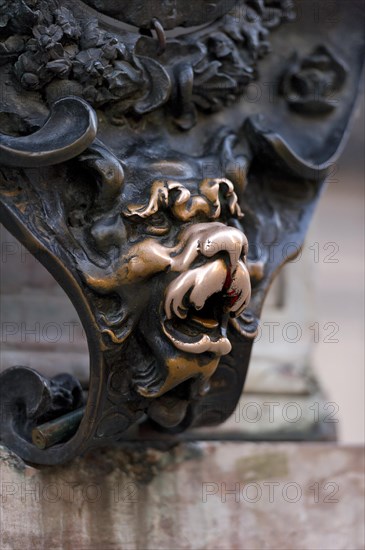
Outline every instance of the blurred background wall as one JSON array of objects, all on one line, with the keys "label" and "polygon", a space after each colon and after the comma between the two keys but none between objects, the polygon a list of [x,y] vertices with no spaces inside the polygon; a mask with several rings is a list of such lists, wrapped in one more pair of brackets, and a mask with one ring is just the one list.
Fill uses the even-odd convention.
[{"label": "blurred background wall", "polygon": [[[365,387],[364,372],[364,226],[364,96],[362,95],[355,117],[351,135],[342,156],[331,177],[326,190],[316,211],[307,241],[311,243],[319,242],[320,251],[326,243],[334,242],[338,248],[335,257],[339,262],[332,263],[324,261],[323,254],[318,263],[313,264],[317,315],[319,323],[333,322],[338,325],[337,343],[325,343],[322,338],[314,347],[314,368],[330,399],[338,405],[338,415],[339,419],[338,432],[340,440],[350,443],[364,443],[365,427],[364,391]],[[331,249],[321,253],[330,253]]]}]

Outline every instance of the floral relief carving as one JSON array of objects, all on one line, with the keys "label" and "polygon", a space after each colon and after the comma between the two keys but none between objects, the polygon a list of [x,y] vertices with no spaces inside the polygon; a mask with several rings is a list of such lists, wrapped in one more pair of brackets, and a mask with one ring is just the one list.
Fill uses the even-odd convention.
[{"label": "floral relief carving", "polygon": [[300,59],[298,55],[294,54],[289,68],[283,77],[281,84],[281,92],[285,97],[290,108],[300,113],[307,114],[322,114],[331,112],[336,108],[339,98],[339,94],[345,82],[348,70],[342,61],[337,58],[326,46],[320,45],[312,51],[312,53]]},{"label": "floral relief carving", "polygon": [[[168,40],[164,55],[160,55],[158,44],[147,37],[141,37],[135,46],[125,44],[120,37],[101,28],[97,19],[92,17],[83,19],[77,18],[69,7],[58,7],[56,2],[13,0],[10,9],[14,22],[7,15],[9,3],[4,1],[0,8],[0,39],[0,64],[12,60],[14,74],[25,91],[40,91],[47,104],[67,95],[74,95],[85,98],[95,108],[107,108],[113,122],[118,123],[121,115],[125,113],[140,114],[159,108],[169,100],[176,123],[183,130],[195,125],[197,110],[216,111],[233,102],[248,84],[257,77],[256,62],[270,51],[269,38],[270,31],[281,23],[295,17],[291,1],[283,0],[247,3],[244,10],[234,10],[225,16],[222,28],[219,32],[202,31],[195,35]],[[24,12],[29,20],[29,27],[24,28]],[[15,28],[20,34],[8,37]]]}]

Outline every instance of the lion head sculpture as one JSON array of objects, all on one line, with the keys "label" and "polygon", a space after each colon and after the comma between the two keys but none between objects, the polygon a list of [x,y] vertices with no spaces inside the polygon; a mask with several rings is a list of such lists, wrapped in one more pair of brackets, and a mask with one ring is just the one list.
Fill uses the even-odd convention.
[{"label": "lion head sculpture", "polygon": [[[69,217],[71,229],[78,236],[82,230],[85,254],[77,258],[78,268],[87,286],[99,295],[108,297],[115,303],[99,318],[108,343],[119,345],[121,365],[127,365],[132,388],[141,396],[153,400],[148,413],[162,425],[171,427],[182,421],[190,394],[203,395],[209,390],[209,380],[217,367],[220,357],[230,352],[231,344],[227,335],[227,325],[230,320],[240,315],[249,302],[251,291],[247,261],[248,243],[238,221],[243,217],[233,183],[244,185],[243,163],[232,163],[232,159],[225,158],[225,166],[231,178],[219,171],[220,178],[207,175],[217,158],[213,156],[197,158],[168,151],[155,144],[142,151],[143,145],[124,153],[122,162],[100,142],[95,142],[79,159],[83,169],[89,168],[91,177],[98,182],[98,194],[85,215],[76,201]],[[222,141],[221,157],[229,156],[231,136]]]}]

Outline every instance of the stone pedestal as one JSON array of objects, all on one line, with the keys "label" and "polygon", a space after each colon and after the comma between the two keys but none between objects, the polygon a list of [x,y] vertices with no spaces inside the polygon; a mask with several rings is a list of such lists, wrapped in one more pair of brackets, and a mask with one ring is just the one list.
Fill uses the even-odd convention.
[{"label": "stone pedestal", "polygon": [[164,549],[221,550],[244,549],[359,550],[364,548],[364,458],[361,448],[338,446],[333,444],[207,443],[184,443],[167,452],[140,447],[93,452],[65,466],[36,468],[26,465],[4,448],[0,449],[1,524],[0,545],[2,550],[26,549],[81,550],[147,550]]}]

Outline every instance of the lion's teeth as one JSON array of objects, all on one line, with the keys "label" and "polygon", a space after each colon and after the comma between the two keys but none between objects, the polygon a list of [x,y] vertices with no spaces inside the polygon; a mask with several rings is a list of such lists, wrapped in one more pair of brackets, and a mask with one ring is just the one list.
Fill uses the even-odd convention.
[{"label": "lion's teeth", "polygon": [[219,325],[218,321],[211,319],[201,318],[197,316],[191,316],[191,320],[199,324],[205,328],[212,329],[218,327]]},{"label": "lion's teeth", "polygon": [[182,319],[186,319],[188,310],[184,307],[182,306],[178,306],[175,311],[176,311],[177,316],[181,318]]},{"label": "lion's teeth", "polygon": [[184,307],[181,302],[178,296],[177,299],[172,301],[172,311],[174,315],[181,319],[185,319],[187,316],[187,308]]},{"label": "lion's teeth", "polygon": [[196,276],[195,285],[190,296],[190,301],[197,310],[202,309],[209,297],[213,295],[213,294],[222,290],[226,277],[226,267],[223,261],[220,259],[196,269]]}]

